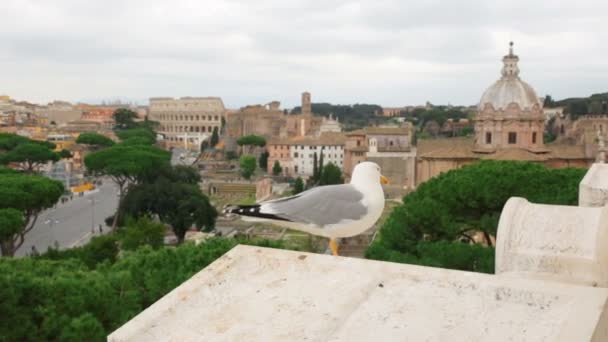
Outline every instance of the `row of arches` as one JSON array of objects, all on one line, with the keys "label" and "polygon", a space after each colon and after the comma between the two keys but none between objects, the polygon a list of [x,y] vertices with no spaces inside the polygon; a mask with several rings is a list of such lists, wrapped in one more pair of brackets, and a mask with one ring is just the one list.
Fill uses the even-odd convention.
[{"label": "row of arches", "polygon": [[218,115],[213,116],[211,115],[183,115],[163,114],[159,114],[161,115],[157,115],[159,120],[163,120],[168,121],[166,120],[177,121],[219,121],[220,119]]},{"label": "row of arches", "polygon": [[160,127],[160,131],[164,132],[181,133],[189,132],[202,133],[209,132],[207,133],[212,133],[214,128],[219,126],[187,126],[165,125],[161,125]]}]

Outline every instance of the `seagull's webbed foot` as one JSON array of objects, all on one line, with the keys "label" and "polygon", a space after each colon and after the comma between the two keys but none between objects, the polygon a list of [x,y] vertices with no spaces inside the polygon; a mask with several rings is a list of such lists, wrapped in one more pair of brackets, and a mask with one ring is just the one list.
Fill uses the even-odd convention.
[{"label": "seagull's webbed foot", "polygon": [[330,238],[329,242],[329,246],[333,256],[338,256],[338,246],[335,240],[336,239]]}]

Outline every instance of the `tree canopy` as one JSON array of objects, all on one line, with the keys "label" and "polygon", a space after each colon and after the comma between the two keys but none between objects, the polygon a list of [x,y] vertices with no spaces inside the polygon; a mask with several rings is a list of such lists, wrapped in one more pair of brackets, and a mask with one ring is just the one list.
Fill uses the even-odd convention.
[{"label": "tree canopy", "polygon": [[593,94],[589,97],[575,98],[569,98],[557,101],[553,101],[552,106],[558,106],[565,107],[564,113],[569,114],[575,119],[582,115],[593,114],[608,114],[608,93],[599,93],[597,94]]},{"label": "tree canopy", "polygon": [[294,188],[293,193],[294,195],[300,193],[304,191],[304,183],[302,178],[301,177],[297,177],[294,184]]},{"label": "tree canopy", "polygon": [[[94,238],[94,248],[89,245],[74,250],[56,251],[36,257],[12,258],[0,258],[0,316],[5,318],[0,321],[0,334],[6,341],[47,341],[51,340],[106,341],[106,336],[236,245],[236,240],[213,239],[197,245],[185,244],[176,248],[165,248],[155,249],[143,247],[133,251],[125,251],[119,259],[116,248],[117,242],[110,236]],[[89,263],[96,254],[99,259],[97,263]]]},{"label": "tree canopy", "polygon": [[42,176],[13,172],[0,172],[0,248],[3,256],[12,256],[16,250],[24,243],[26,234],[32,229],[36,222],[39,214],[42,210],[52,207],[59,199],[64,191],[64,187],[62,183]]},{"label": "tree canopy", "polygon": [[277,176],[281,174],[283,170],[278,160],[275,160],[275,161],[272,168],[272,174],[275,176]]},{"label": "tree canopy", "polygon": [[133,128],[137,126],[136,122],[134,120],[138,117],[137,113],[129,109],[125,108],[118,108],[113,114],[113,118],[115,121],[115,129],[128,129]]},{"label": "tree canopy", "polygon": [[153,145],[156,141],[156,136],[155,132],[145,128],[135,128],[131,129],[128,129],[117,131],[116,134],[123,143],[133,145],[137,145],[141,144],[146,145]]},{"label": "tree canopy", "polygon": [[255,146],[262,147],[266,145],[266,140],[264,137],[256,135],[246,135],[248,136],[244,136],[237,139],[237,144],[240,146]]},{"label": "tree canopy", "polygon": [[25,143],[17,146],[12,150],[3,156],[3,161],[6,163],[15,163],[19,164],[21,169],[27,172],[33,172],[37,170],[39,166],[51,162],[56,162],[61,158],[59,153],[52,151],[48,147],[35,143]]},{"label": "tree canopy", "polygon": [[323,170],[320,175],[319,184],[322,185],[343,184],[344,182],[340,168],[331,162],[323,167]]},{"label": "tree canopy", "polygon": [[129,218],[124,228],[120,230],[120,245],[122,250],[135,250],[138,248],[146,245],[156,249],[162,247],[164,243],[164,238],[165,228],[163,224],[152,220],[147,216],[142,216],[138,218]]},{"label": "tree canopy", "polygon": [[458,109],[450,108],[442,106],[436,106],[429,109],[423,108],[418,108],[413,111],[411,115],[415,120],[420,127],[424,127],[428,125],[432,125],[431,122],[433,122],[440,127],[449,119],[457,120],[464,119],[469,117],[470,113]]},{"label": "tree canopy", "polygon": [[88,171],[98,175],[105,175],[111,177],[118,186],[120,195],[119,206],[115,215],[112,227],[115,230],[120,214],[121,201],[128,190],[126,186],[130,183],[137,184],[152,173],[156,172],[160,169],[168,167],[170,158],[169,152],[160,149],[153,146],[143,145],[130,145],[118,144],[108,148],[88,154],[85,158],[85,165]]},{"label": "tree canopy", "polygon": [[256,167],[256,159],[254,156],[250,155],[242,155],[239,161],[241,171],[241,175],[246,179],[250,179],[253,174],[254,174]]},{"label": "tree canopy", "polygon": [[132,188],[124,199],[124,213],[137,218],[143,215],[157,215],[161,221],[171,226],[179,242],[183,241],[186,231],[193,226],[208,231],[214,227],[217,212],[203,193],[197,183],[200,178],[197,173],[194,177],[195,169],[182,167],[169,170],[161,173],[153,180],[144,182]]},{"label": "tree canopy", "polygon": [[260,154],[259,161],[258,159],[260,169],[266,171],[268,167],[268,159],[269,155],[268,151],[265,151]]},{"label": "tree canopy", "polygon": [[14,134],[0,133],[0,163],[4,164],[13,163],[17,165],[20,169],[29,173],[37,171],[38,167],[43,164],[57,161],[62,158],[70,157],[69,153],[64,150],[57,152],[53,151],[57,145],[47,141],[40,141],[34,140]]},{"label": "tree canopy", "polygon": [[79,135],[75,142],[80,144],[84,144],[91,145],[98,147],[109,147],[114,145],[114,141],[111,139],[101,134],[94,132],[86,132]]},{"label": "tree canopy", "polygon": [[55,149],[56,145],[52,143],[47,141],[43,141],[33,140],[16,134],[8,133],[0,133],[0,150],[5,152],[10,151],[17,147],[19,145],[29,143],[38,144],[46,147],[51,150]]},{"label": "tree canopy", "polygon": [[219,142],[219,140],[218,127],[214,127],[213,130],[212,135],[210,139],[210,145],[213,149]]},{"label": "tree canopy", "polygon": [[[483,250],[458,241],[473,242],[472,234],[479,231],[485,238],[486,244],[492,245],[492,236],[496,235],[498,219],[505,202],[512,196],[524,197],[530,201],[540,203],[573,205],[577,203],[579,183],[585,173],[585,169],[549,169],[541,165],[527,162],[501,161],[483,161],[444,173],[420,185],[416,191],[405,196],[402,204],[394,209],[381,229],[380,236],[367,251],[367,256],[371,258],[396,261],[403,261],[443,267],[453,267],[447,260],[459,260],[468,252],[468,261],[459,263],[458,269],[487,272],[493,272],[493,264],[488,258],[493,259],[493,248],[487,248]],[[441,249],[433,244],[442,242]],[[441,259],[435,252],[442,253]],[[475,248],[474,252],[468,248]]]},{"label": "tree canopy", "polygon": [[170,158],[169,152],[163,150],[152,146],[134,146],[118,144],[109,148],[88,154],[85,158],[85,165],[89,171],[101,175],[111,176],[118,183],[123,184],[127,181],[136,182],[146,175],[148,172],[168,165]]},{"label": "tree canopy", "polygon": [[[311,103],[311,109],[314,114],[327,117],[331,114],[338,119],[345,126],[346,130],[350,130],[360,128],[368,125],[372,125],[385,122],[386,118],[377,115],[383,110],[381,106],[374,104],[337,105],[329,103]],[[291,114],[297,114],[301,113],[301,106],[298,106],[292,109]]]}]

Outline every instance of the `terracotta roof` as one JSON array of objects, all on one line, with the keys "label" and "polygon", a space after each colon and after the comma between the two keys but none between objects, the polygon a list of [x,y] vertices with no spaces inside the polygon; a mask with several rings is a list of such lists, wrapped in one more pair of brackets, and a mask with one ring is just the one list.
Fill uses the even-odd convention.
[{"label": "terracotta roof", "polygon": [[346,136],[361,135],[365,135],[365,131],[363,129],[359,129],[357,130],[346,132],[345,133]]},{"label": "terracotta roof", "polygon": [[509,148],[505,149],[498,149],[495,153],[485,154],[480,154],[480,159],[499,160],[506,160],[529,161],[545,161],[549,157],[547,153],[534,153],[529,151],[525,149],[517,148]]},{"label": "terracotta roof", "polygon": [[419,158],[444,159],[480,159],[503,160],[538,161],[544,161],[550,159],[589,159],[585,153],[585,147],[582,145],[565,145],[561,144],[557,145],[550,144],[546,145],[546,153],[536,153],[525,149],[517,148],[490,150],[483,152],[474,149],[474,140],[471,138],[445,138],[443,139],[422,139],[418,141],[417,149]]},{"label": "terracotta roof", "polygon": [[576,145],[554,144],[549,144],[545,146],[550,150],[550,158],[553,159],[594,159],[587,156],[585,152],[585,145]]},{"label": "terracotta roof", "polygon": [[348,148],[349,151],[356,152],[366,152],[368,151],[368,147],[364,146],[356,146],[358,147]]},{"label": "terracotta roof", "polygon": [[405,127],[366,127],[364,128],[364,132],[369,135],[407,135],[411,134],[411,127],[407,126],[403,126]]},{"label": "terracotta roof", "polygon": [[451,158],[458,159],[475,159],[479,158],[479,155],[473,152],[474,140],[470,138],[446,138],[442,139],[419,139],[417,145],[417,152],[419,157],[424,158],[428,158],[447,159]]}]

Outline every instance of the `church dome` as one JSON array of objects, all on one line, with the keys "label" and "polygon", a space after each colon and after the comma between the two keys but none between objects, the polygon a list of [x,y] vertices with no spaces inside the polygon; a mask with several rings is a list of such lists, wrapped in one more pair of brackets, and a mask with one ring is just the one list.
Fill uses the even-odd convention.
[{"label": "church dome", "polygon": [[517,63],[519,60],[518,56],[513,54],[513,44],[511,43],[509,54],[503,57],[503,61],[504,65],[502,71],[502,77],[486,90],[482,96],[478,106],[479,110],[483,110],[488,103],[497,111],[505,110],[512,103],[518,104],[521,110],[531,110],[536,104],[539,109],[543,107],[533,88],[528,84],[519,78],[519,69]]}]

